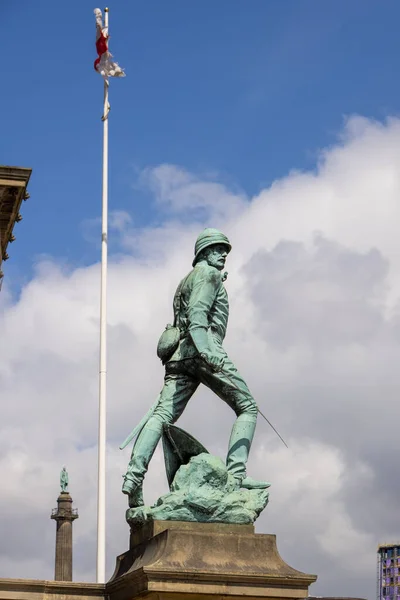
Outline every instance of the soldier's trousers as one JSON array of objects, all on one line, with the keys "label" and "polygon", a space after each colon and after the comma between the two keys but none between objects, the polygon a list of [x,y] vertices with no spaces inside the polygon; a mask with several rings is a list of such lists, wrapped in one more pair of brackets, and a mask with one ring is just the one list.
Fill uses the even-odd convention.
[{"label": "soldier's trousers", "polygon": [[257,406],[245,382],[225,352],[223,350],[224,362],[221,371],[215,372],[199,357],[167,363],[164,384],[159,401],[153,413],[137,437],[125,477],[125,481],[131,485],[133,489],[141,485],[149,463],[161,436],[164,423],[174,423],[181,415],[191,397],[201,383],[207,386],[232,408],[237,416],[232,431],[229,444],[227,459],[227,468],[237,479],[242,480],[246,475],[246,464],[255,429],[257,416]]}]

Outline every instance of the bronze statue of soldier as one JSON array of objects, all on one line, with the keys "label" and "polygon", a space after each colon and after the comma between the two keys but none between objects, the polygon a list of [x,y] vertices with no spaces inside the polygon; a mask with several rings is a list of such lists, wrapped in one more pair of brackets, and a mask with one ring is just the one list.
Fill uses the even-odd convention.
[{"label": "bronze statue of soldier", "polygon": [[129,498],[129,507],[143,506],[142,483],[149,464],[163,431],[163,424],[173,424],[182,413],[191,397],[201,383],[207,386],[233,409],[237,416],[231,432],[226,462],[228,470],[236,480],[238,488],[261,489],[269,487],[269,483],[254,480],[246,475],[246,466],[255,430],[258,411],[257,405],[245,382],[223,348],[229,313],[229,303],[222,273],[231,245],[227,237],[217,229],[207,228],[196,239],[193,268],[178,286],[173,302],[174,322],[162,335],[158,347],[158,354],[165,365],[164,386],[156,402],[135,431],[137,437],[124,479],[122,490]]}]

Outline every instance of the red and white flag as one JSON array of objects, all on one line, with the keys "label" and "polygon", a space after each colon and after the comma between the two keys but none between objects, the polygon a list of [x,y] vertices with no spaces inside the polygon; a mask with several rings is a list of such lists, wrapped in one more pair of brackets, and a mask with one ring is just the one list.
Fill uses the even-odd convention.
[{"label": "red and white flag", "polygon": [[94,67],[104,78],[113,77],[122,77],[126,75],[123,70],[115,61],[114,63],[112,55],[108,49],[108,28],[103,26],[103,21],[101,9],[97,8],[94,11],[96,19],[96,48],[98,57],[94,62]]}]

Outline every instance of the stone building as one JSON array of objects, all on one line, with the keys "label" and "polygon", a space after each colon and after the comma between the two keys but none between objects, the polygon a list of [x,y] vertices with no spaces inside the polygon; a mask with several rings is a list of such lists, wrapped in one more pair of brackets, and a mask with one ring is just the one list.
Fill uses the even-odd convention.
[{"label": "stone building", "polygon": [[22,217],[20,213],[20,208],[23,200],[29,198],[27,187],[32,170],[28,168],[15,167],[0,165],[0,287],[3,277],[2,262],[9,258],[8,251],[8,244],[15,240],[15,236],[13,232],[15,223],[21,221]]}]

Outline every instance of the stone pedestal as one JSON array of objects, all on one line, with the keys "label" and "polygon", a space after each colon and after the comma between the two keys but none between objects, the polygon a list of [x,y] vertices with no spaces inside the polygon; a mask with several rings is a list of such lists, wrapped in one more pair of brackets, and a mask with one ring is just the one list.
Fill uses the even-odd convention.
[{"label": "stone pedestal", "polygon": [[132,600],[138,596],[151,600],[226,600],[244,596],[249,600],[270,599],[297,599],[308,598],[308,586],[316,580],[316,576],[303,573],[292,568],[283,561],[276,548],[276,535],[255,534],[253,525],[210,524],[173,521],[155,521],[131,533],[131,549],[118,557],[115,571],[106,588],[109,600]]}]

